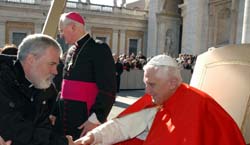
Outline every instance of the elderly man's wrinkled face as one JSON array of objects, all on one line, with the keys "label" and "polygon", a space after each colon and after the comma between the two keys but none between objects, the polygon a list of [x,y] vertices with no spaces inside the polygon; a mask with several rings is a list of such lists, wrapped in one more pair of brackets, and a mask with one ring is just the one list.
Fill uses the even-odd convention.
[{"label": "elderly man's wrinkled face", "polygon": [[[164,103],[172,94],[173,93],[171,89],[170,88],[170,81],[169,81],[167,76],[161,77],[160,78],[157,74],[159,70],[154,68],[148,68],[144,73],[144,82],[146,86],[146,93],[150,94],[152,97],[154,103],[158,105],[160,105]],[[165,75],[167,74],[163,74],[161,75]]]},{"label": "elderly man's wrinkled face", "polygon": [[47,48],[42,56],[33,56],[34,59],[32,59],[30,67],[29,76],[28,75],[29,81],[33,84],[35,88],[41,89],[45,89],[49,87],[51,84],[55,75],[57,74],[57,66],[59,63],[60,51],[51,47]]},{"label": "elderly man's wrinkled face", "polygon": [[71,23],[69,24],[65,26],[64,26],[61,24],[59,24],[59,29],[60,37],[64,39],[67,44],[71,44],[71,45],[75,43],[75,39],[74,41],[72,36],[74,35],[74,27],[75,27],[73,23]]}]

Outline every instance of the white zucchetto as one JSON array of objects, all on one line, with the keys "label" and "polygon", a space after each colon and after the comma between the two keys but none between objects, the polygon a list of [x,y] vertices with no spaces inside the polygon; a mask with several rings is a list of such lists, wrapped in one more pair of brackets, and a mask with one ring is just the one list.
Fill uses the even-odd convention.
[{"label": "white zucchetto", "polygon": [[154,57],[145,65],[161,66],[165,66],[178,67],[178,65],[176,61],[174,59],[167,55],[158,55]]}]

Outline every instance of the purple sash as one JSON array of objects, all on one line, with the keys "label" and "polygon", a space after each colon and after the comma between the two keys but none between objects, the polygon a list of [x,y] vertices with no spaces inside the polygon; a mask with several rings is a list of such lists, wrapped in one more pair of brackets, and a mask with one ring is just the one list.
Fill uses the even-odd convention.
[{"label": "purple sash", "polygon": [[86,102],[87,104],[88,111],[89,113],[90,109],[94,103],[96,98],[97,92],[98,94],[98,89],[96,83],[86,82],[77,81],[73,80],[69,80],[63,79],[62,86],[61,99],[68,100],[78,101],[82,102]]}]

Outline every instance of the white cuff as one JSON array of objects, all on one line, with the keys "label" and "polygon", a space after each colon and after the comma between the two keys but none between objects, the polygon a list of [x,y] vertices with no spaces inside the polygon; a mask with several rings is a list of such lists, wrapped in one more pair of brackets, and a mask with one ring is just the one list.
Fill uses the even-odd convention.
[{"label": "white cuff", "polygon": [[88,121],[90,121],[92,123],[97,124],[101,124],[97,118],[96,114],[94,113],[92,113],[90,117],[89,116]]}]

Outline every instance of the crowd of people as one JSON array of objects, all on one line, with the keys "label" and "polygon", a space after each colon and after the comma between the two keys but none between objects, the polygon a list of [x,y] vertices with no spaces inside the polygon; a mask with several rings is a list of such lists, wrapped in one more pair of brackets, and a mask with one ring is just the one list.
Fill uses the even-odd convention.
[{"label": "crowd of people", "polygon": [[136,55],[133,53],[132,53],[129,55],[123,54],[119,55],[118,60],[123,66],[124,70],[129,71],[132,69],[137,69],[142,70],[143,66],[146,64],[147,60],[147,58],[140,52]]},{"label": "crowd of people", "polygon": [[[57,67],[61,63],[62,49],[56,40],[49,36],[42,34],[32,34],[27,36],[18,47],[17,54],[0,55],[0,145],[80,145],[101,144],[106,145],[110,144],[123,145],[180,145],[245,145],[245,142],[237,125],[228,113],[211,97],[207,94],[182,82],[182,80],[178,63],[185,64],[191,62],[193,63],[195,59],[188,55],[177,59],[174,59],[166,55],[158,55],[148,59],[140,53],[136,57],[133,53],[128,57],[124,55],[119,57],[122,64],[122,68],[128,71],[131,69],[140,69],[144,70],[145,95],[125,110],[115,118],[108,121],[107,117],[115,100],[117,89],[116,77],[118,73],[115,64],[117,60],[114,55],[112,56],[109,46],[104,43],[99,43],[95,41],[85,29],[85,21],[79,13],[75,12],[69,12],[61,15],[59,23],[59,31],[60,35],[66,42],[72,46],[68,51],[63,62],[63,68],[60,73]],[[54,77],[61,75],[61,93],[58,93],[54,84]]]},{"label": "crowd of people", "polygon": [[[117,61],[122,64],[123,68],[123,70],[130,71],[131,69],[135,69],[142,70],[143,66],[153,57],[148,57],[148,58],[145,56],[140,52],[136,55],[133,53],[132,53],[129,55],[123,54],[119,55]],[[183,69],[186,69],[193,70],[195,64],[196,58],[196,56],[189,54],[179,54],[179,57],[175,59],[177,61],[179,65],[181,65]],[[0,48],[0,53],[10,55],[16,55],[18,50],[15,44],[6,44],[1,50]],[[65,54],[64,59],[66,59],[66,55]]]},{"label": "crowd of people", "polygon": [[177,62],[185,69],[191,70],[192,73],[195,65],[196,57],[196,56],[189,54],[179,54],[179,57],[177,58],[176,59]]},{"label": "crowd of people", "polygon": [[[148,58],[145,56],[140,52],[136,55],[133,53],[132,53],[129,55],[123,54],[119,55],[118,60],[123,66],[124,70],[129,71],[132,69],[137,69],[142,70],[144,65],[153,57],[148,57]],[[195,64],[196,58],[196,56],[189,54],[179,54],[179,56],[180,57],[176,58],[177,63],[182,66],[183,69],[193,70]]]}]

